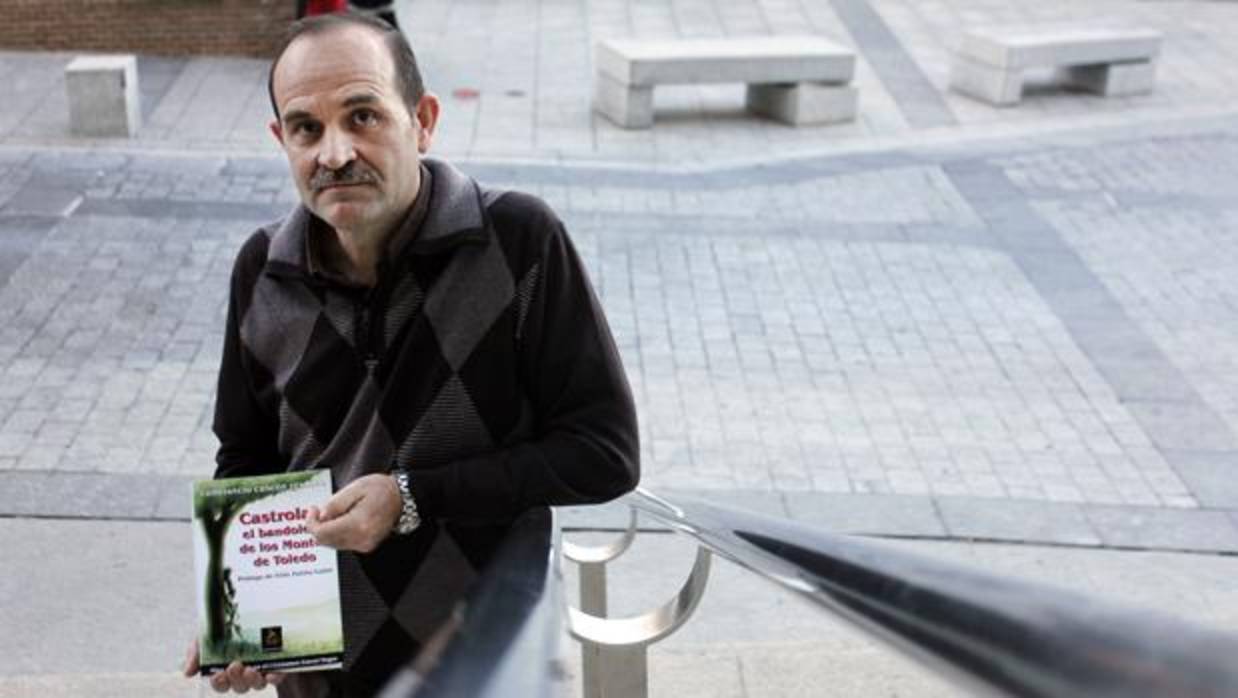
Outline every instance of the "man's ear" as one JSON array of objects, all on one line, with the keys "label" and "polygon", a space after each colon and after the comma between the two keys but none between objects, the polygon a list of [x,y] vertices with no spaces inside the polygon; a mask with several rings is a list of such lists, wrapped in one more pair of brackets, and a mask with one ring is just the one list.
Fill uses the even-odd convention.
[{"label": "man's ear", "polygon": [[281,125],[278,119],[272,119],[268,125],[269,129],[273,136],[280,145],[283,146],[284,142]]},{"label": "man's ear", "polygon": [[417,131],[417,143],[419,152],[424,154],[429,150],[440,113],[440,104],[437,96],[427,91],[418,102],[415,116],[419,127]]}]

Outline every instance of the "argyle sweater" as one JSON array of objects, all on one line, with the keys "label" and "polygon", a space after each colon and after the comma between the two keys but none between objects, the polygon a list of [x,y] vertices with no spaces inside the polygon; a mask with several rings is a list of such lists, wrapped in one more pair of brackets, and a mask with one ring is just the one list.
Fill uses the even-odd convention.
[{"label": "argyle sweater", "polygon": [[632,489],[639,476],[636,419],[630,391],[604,315],[564,227],[545,204],[530,195],[487,190],[442,161],[428,160],[430,200],[417,235],[392,259],[383,260],[373,289],[341,287],[310,273],[306,242],[313,215],[301,206],[279,223],[260,229],[244,244],[234,266],[214,425],[219,441],[216,478],[329,467],[337,489],[366,474],[406,467],[424,524],[410,536],[390,536],[374,553],[339,555],[345,638],[345,671],[290,675],[280,690],[281,696],[369,695],[432,634],[484,564],[514,515],[533,506],[602,502]]}]

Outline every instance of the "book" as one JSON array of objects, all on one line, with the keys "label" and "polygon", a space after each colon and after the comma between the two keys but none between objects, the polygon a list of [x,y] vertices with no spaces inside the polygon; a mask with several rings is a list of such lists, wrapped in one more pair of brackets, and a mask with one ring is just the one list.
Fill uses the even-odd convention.
[{"label": "book", "polygon": [[340,668],[344,648],[336,550],[318,544],[305,527],[309,506],[323,506],[332,494],[331,471],[313,470],[252,477],[198,481],[193,484],[193,531],[199,626],[199,666],[203,676],[220,672],[235,660],[264,671],[305,671]]}]

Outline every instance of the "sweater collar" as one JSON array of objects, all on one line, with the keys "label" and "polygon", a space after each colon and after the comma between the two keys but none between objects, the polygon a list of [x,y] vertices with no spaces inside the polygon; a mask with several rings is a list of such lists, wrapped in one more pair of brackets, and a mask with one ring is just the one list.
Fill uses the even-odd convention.
[{"label": "sweater collar", "polygon": [[[430,172],[433,184],[425,217],[415,237],[405,248],[407,254],[434,254],[465,244],[485,241],[488,222],[482,201],[480,188],[473,180],[448,163],[434,158],[426,158],[423,162]],[[310,277],[310,265],[307,255],[307,243],[311,222],[321,222],[301,203],[278,225],[271,238],[266,269],[270,274]]]}]

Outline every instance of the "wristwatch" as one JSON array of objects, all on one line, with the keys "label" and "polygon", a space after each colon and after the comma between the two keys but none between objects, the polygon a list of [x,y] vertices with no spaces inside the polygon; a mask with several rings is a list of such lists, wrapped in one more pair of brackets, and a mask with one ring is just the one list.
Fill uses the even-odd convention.
[{"label": "wristwatch", "polygon": [[393,530],[398,535],[406,535],[411,533],[421,525],[421,519],[410,488],[410,474],[404,470],[396,470],[391,473],[395,479],[401,498],[401,511]]}]

